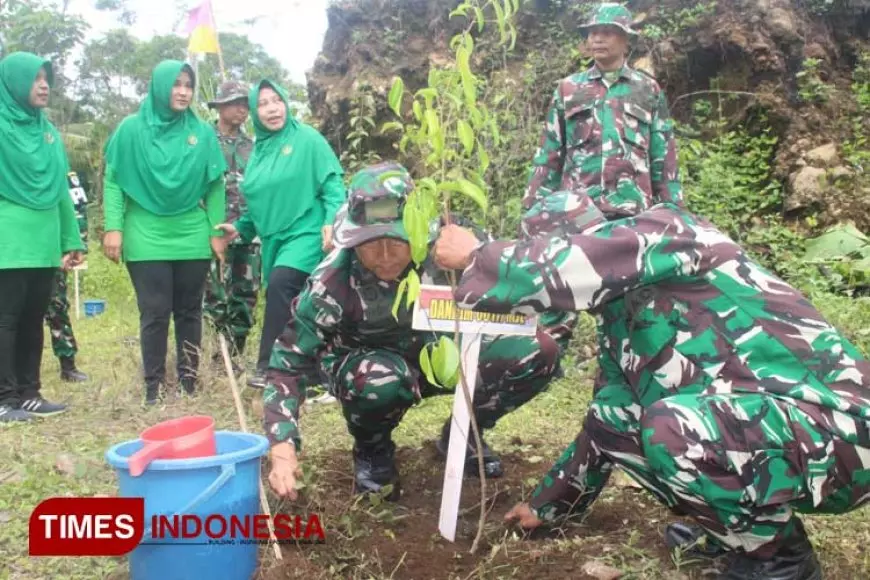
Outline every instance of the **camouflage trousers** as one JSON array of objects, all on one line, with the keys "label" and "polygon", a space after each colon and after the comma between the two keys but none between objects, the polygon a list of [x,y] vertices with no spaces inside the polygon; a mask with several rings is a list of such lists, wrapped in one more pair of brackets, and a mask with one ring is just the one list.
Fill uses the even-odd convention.
[{"label": "camouflage trousers", "polygon": [[231,345],[246,338],[255,322],[255,314],[261,280],[261,263],[260,246],[256,244],[231,244],[227,249],[222,273],[219,261],[213,259],[204,296],[204,315],[217,331],[223,333]]},{"label": "camouflage trousers", "polygon": [[73,331],[69,312],[70,304],[68,298],[67,273],[58,268],[54,280],[51,300],[44,319],[49,327],[53,352],[57,358],[74,358],[78,351],[77,344]]},{"label": "camouflage trousers", "polygon": [[[410,407],[423,398],[446,392],[429,385],[417,366],[417,357],[411,359],[386,349],[357,349],[323,361],[322,371],[329,379],[330,392],[340,401],[350,434],[360,443],[373,444],[385,440],[400,422]],[[501,337],[484,337],[481,344],[478,377],[473,403],[475,416],[481,429],[493,428],[500,418],[526,403],[546,388],[559,369],[559,350],[555,341],[546,333],[539,331],[536,337],[505,336]]]},{"label": "camouflage trousers", "polygon": [[579,315],[575,312],[549,312],[542,314],[539,318],[539,324],[556,342],[562,355],[564,355],[570,342],[579,320]]},{"label": "camouflage trousers", "polygon": [[590,408],[581,434],[551,471],[570,468],[579,510],[588,507],[606,482],[615,463],[674,512],[689,515],[726,547],[764,558],[773,554],[794,528],[795,512],[839,514],[859,508],[870,498],[870,426],[867,422],[842,412],[799,401],[766,394],[679,394],[662,399],[643,410],[625,386],[607,386],[600,390]]}]

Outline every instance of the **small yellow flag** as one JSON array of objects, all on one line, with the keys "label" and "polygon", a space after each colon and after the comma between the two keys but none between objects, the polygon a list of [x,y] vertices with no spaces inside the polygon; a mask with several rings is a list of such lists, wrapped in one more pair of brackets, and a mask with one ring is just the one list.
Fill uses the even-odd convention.
[{"label": "small yellow flag", "polygon": [[189,11],[187,30],[189,34],[189,40],[188,51],[191,53],[212,53],[217,54],[219,51],[217,32],[210,0],[205,0],[203,3]]}]

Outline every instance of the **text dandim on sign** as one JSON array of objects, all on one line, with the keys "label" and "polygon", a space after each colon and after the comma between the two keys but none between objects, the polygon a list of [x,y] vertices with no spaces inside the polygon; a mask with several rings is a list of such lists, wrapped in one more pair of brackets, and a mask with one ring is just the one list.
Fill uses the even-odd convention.
[{"label": "text dandim on sign", "polygon": [[[421,331],[454,333],[458,327],[461,338],[459,347],[462,370],[469,392],[469,399],[473,400],[477,377],[480,342],[483,335],[515,335],[532,336],[536,334],[537,318],[522,315],[494,313],[457,308],[450,286],[422,285],[415,305],[412,328]],[[469,438],[473,436],[470,429],[470,412],[460,385],[454,395],[448,455],[446,463],[438,530],[448,541],[454,541],[465,466],[466,450]]]},{"label": "text dandim on sign", "polygon": [[[144,498],[99,497],[64,497],[45,500],[34,509],[29,519],[29,556],[121,556],[133,551],[139,544],[218,545],[249,543],[268,543],[270,539],[269,517],[262,514],[240,516],[219,514],[177,514],[145,516]],[[298,543],[316,543],[325,541],[325,534],[318,515],[312,514],[306,517],[277,513],[272,520],[277,542]]]},{"label": "text dandim on sign", "polygon": [[505,313],[494,313],[457,308],[451,288],[446,286],[422,285],[415,307],[413,318],[413,329],[418,330],[453,333],[456,329],[456,319],[458,313],[460,333],[490,335],[521,335],[532,336],[536,334],[537,319],[520,314]]}]

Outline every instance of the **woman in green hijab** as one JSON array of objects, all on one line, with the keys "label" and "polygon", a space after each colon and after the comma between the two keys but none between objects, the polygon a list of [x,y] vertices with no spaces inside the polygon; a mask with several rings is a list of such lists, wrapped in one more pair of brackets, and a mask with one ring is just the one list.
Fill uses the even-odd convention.
[{"label": "woman in green hijab", "polygon": [[179,381],[185,392],[191,395],[195,391],[202,331],[202,299],[213,251],[221,260],[227,243],[216,226],[225,220],[224,158],[214,130],[190,109],[195,81],[193,69],[182,61],[168,60],[160,63],[153,71],[148,95],[137,112],[122,121],[107,145],[104,193],[105,221],[104,251],[111,260],[125,262],[135,290],[140,314],[140,339],[146,389],[146,404],[155,404],[164,380],[170,317],[174,319]]},{"label": "woman in green hijab", "polygon": [[31,53],[15,52],[0,60],[0,424],[16,421],[27,421],[36,416],[51,416],[66,410],[66,406],[49,402],[41,397],[40,369],[43,349],[43,319],[49,304],[53,280],[58,268],[68,269],[81,261],[83,249],[72,200],[68,192],[67,179],[69,164],[61,136],[44,114],[54,79],[52,67],[48,61]]},{"label": "woman in green hijab", "polygon": [[240,235],[247,243],[259,235],[262,245],[262,263],[266,292],[266,306],[256,375],[248,382],[251,386],[263,388],[273,345],[289,320],[291,301],[302,289],[310,273],[332,247],[332,226],[336,213],[346,198],[342,167],[326,139],[311,126],[299,122],[292,117],[286,93],[275,83],[265,79],[252,87],[248,97],[256,134],[255,146],[248,163],[241,188],[248,205],[248,212],[233,224],[220,226],[232,236]]}]

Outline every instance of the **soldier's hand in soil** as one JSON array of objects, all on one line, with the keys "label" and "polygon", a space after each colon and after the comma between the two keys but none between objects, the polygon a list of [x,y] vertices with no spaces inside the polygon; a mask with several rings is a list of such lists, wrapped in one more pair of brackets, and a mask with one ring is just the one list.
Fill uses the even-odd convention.
[{"label": "soldier's hand in soil", "polygon": [[123,237],[121,231],[109,231],[104,234],[103,239],[103,251],[107,258],[116,263],[120,261],[122,250],[122,241]]},{"label": "soldier's hand in soil", "polygon": [[74,251],[68,253],[63,256],[61,267],[65,272],[81,264],[83,260],[83,256],[82,252],[78,251]]},{"label": "soldier's hand in soil", "polygon": [[527,530],[535,529],[543,523],[537,516],[536,517],[527,503],[519,503],[510,510],[504,517],[505,523],[510,524],[515,522],[518,522],[521,527]]},{"label": "soldier's hand in soil", "polygon": [[291,445],[284,443],[279,443],[272,448],[271,455],[271,463],[272,467],[269,476],[269,482],[276,494],[282,497],[287,497],[292,500],[297,500],[296,483],[296,479],[302,476],[301,469],[294,449]]},{"label": "soldier's hand in soil", "polygon": [[471,254],[481,242],[470,230],[450,223],[442,228],[433,250],[433,254],[436,265],[444,270],[464,270],[471,262]]}]

